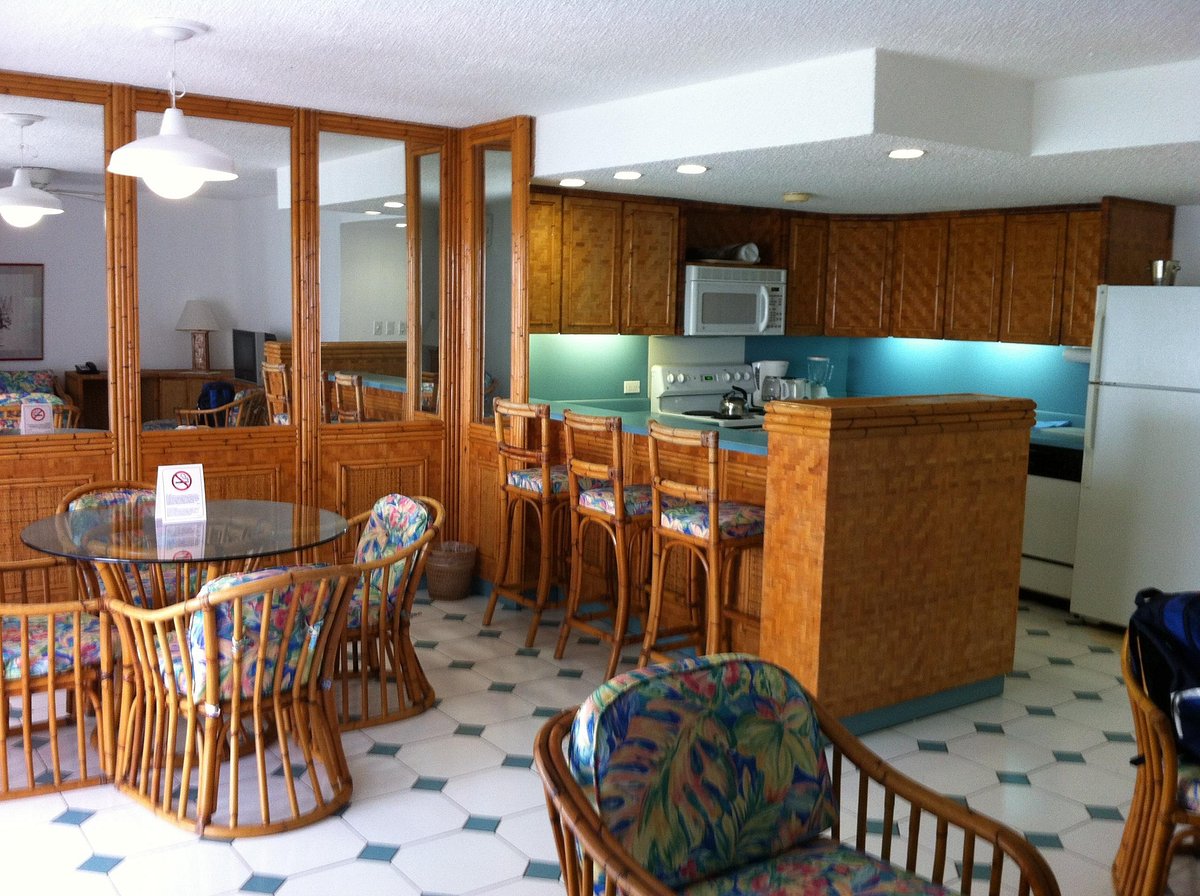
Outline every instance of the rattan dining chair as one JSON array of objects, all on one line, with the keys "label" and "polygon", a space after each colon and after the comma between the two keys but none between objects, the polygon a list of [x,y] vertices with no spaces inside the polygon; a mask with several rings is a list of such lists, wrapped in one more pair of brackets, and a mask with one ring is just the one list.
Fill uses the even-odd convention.
[{"label": "rattan dining chair", "polygon": [[100,683],[102,644],[110,644],[107,625],[99,616],[96,600],[80,600],[70,564],[57,558],[42,557],[28,560],[0,561],[0,628],[3,661],[0,679],[0,800],[98,784],[105,779],[97,738],[101,693]]},{"label": "rattan dining chair", "polygon": [[428,553],[444,526],[445,512],[441,503],[431,498],[390,494],[379,499],[371,509],[349,520],[350,532],[358,532],[353,561],[356,576],[347,598],[347,620],[334,665],[334,684],[339,725],[344,731],[415,716],[433,705],[435,695],[411,641],[410,622],[413,603],[424,571]]},{"label": "rattan dining chair", "polygon": [[158,609],[141,608],[119,599],[108,601],[121,638],[123,673],[115,780],[119,788],[161,817],[201,834],[231,838],[275,833],[310,824],[337,811],[349,801],[352,783],[340,737],[330,684],[334,654],[341,638],[347,588],[357,575],[353,566],[313,566],[225,575],[207,583],[193,599]]},{"label": "rattan dining chair", "polygon": [[269,423],[286,425],[291,422],[290,391],[291,393],[290,372],[286,364],[278,364],[264,361],[261,366],[265,394],[267,405],[267,417]]},{"label": "rattan dining chair", "polygon": [[362,422],[367,420],[365,406],[362,378],[360,374],[336,370],[333,375],[333,398],[332,417],[334,422]]}]

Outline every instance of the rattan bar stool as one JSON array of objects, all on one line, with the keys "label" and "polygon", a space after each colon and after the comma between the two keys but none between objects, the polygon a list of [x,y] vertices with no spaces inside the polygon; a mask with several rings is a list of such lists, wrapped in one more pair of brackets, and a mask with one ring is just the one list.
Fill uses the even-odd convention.
[{"label": "rattan bar stool", "polygon": [[[499,597],[503,597],[533,611],[524,646],[532,647],[553,584],[566,585],[565,557],[568,528],[568,493],[566,466],[552,464],[549,406],[518,403],[496,398],[494,402],[494,417],[497,446],[500,505],[500,544],[495,581],[482,621],[490,626]],[[526,515],[532,516],[539,539],[537,575],[535,581],[524,578],[524,555],[520,556],[521,568],[510,580],[509,567],[512,560],[514,538],[525,534]],[[526,594],[531,588],[535,592],[532,598]]]},{"label": "rattan bar stool", "polygon": [[[671,652],[690,647],[707,654],[730,650],[728,622],[756,623],[754,617],[738,610],[732,582],[738,558],[747,549],[762,545],[766,510],[763,506],[721,500],[719,488],[719,433],[715,430],[693,430],[667,427],[653,420],[649,422],[649,455],[653,494],[652,513],[652,583],[646,630],[638,665],[673,659]],[[666,570],[672,552],[683,551],[686,560],[689,621],[668,628],[663,625]],[[696,585],[697,571],[704,571],[704,600],[699,602]]]},{"label": "rattan bar stool", "polygon": [[[628,633],[635,592],[640,596],[646,580],[652,498],[649,484],[624,485],[623,436],[621,417],[583,416],[568,409],[563,411],[571,514],[571,570],[568,600],[555,651],[555,659],[562,658],[572,629],[594,636],[612,647],[605,675],[610,679],[615,673],[623,646],[642,641],[641,631]],[[583,605],[582,596],[585,544],[589,533],[600,532],[613,549],[609,593],[602,603]]]}]

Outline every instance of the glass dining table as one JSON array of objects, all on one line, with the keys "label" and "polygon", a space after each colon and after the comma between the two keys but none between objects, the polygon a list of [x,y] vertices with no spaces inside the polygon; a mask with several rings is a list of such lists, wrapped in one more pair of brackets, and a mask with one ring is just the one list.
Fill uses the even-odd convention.
[{"label": "glass dining table", "polygon": [[153,502],[126,504],[64,512],[34,522],[21,531],[22,542],[33,550],[78,561],[82,589],[86,596],[98,598],[102,619],[101,658],[101,703],[102,761],[106,770],[114,769],[116,750],[113,641],[108,614],[102,611],[111,596],[147,607],[165,606],[193,596],[204,583],[226,573],[249,571],[273,563],[267,561],[308,550],[337,539],[347,531],[348,521],[338,513],[315,507],[271,500],[208,500],[204,521],[168,523],[155,519]]}]

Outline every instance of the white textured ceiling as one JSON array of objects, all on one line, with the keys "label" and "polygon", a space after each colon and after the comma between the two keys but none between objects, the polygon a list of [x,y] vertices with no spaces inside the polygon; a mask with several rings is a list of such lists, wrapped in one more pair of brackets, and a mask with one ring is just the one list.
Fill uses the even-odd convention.
[{"label": "white textured ceiling", "polygon": [[[871,48],[962,66],[1033,83],[1200,59],[1200,3],[1195,0],[589,0],[532,0],[493,2],[454,0],[188,0],[165,5],[159,0],[5,0],[0,6],[0,66],[10,70],[164,87],[170,45],[138,29],[145,17],[171,15],[203,21],[213,30],[178,47],[177,71],[191,92],[462,127],[516,114],[543,116]],[[886,211],[1094,200],[1105,193],[1200,205],[1200,139],[1038,156],[981,149],[968,139],[926,143],[931,157],[901,169],[879,163],[879,153],[896,142],[883,133],[867,133],[844,139],[727,151],[711,173],[684,183],[668,174],[678,153],[636,160],[646,176],[631,185],[588,179],[596,188],[777,206],[782,190],[803,189],[819,197],[808,207],[823,211]],[[51,158],[60,142],[49,120],[27,132],[44,165],[68,169],[75,163]],[[227,147],[243,171],[273,162],[232,136]],[[10,169],[15,161],[15,136],[0,129],[0,165]],[[15,99],[0,97],[0,111],[18,108]],[[1197,119],[1197,109],[1178,108],[1172,114]]]}]

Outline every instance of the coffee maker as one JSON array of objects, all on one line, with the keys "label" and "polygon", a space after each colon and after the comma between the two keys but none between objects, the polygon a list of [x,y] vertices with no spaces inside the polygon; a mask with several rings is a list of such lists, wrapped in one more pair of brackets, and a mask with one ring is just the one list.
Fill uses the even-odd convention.
[{"label": "coffee maker", "polygon": [[772,376],[782,377],[786,376],[789,361],[783,360],[765,360],[752,362],[752,366],[754,373],[754,388],[752,394],[752,405],[756,407],[762,407],[762,386],[765,377]]}]

